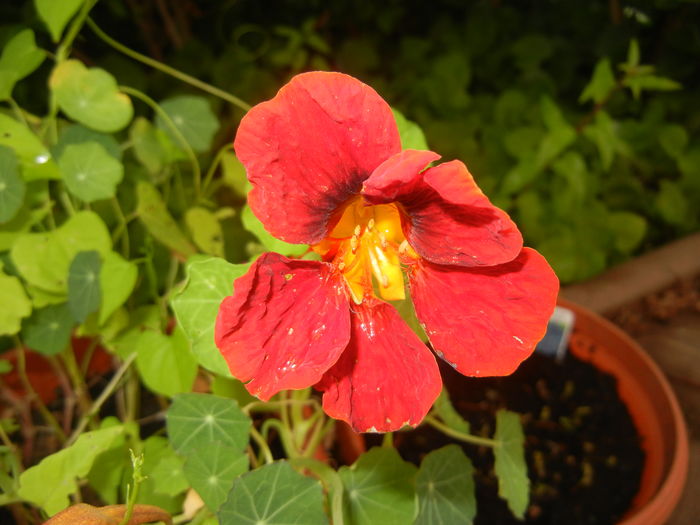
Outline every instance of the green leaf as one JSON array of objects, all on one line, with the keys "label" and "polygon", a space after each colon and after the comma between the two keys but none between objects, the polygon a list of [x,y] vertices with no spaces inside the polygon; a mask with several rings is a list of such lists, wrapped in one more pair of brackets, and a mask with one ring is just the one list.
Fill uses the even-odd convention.
[{"label": "green leaf", "polygon": [[151,390],[159,394],[170,396],[180,393],[190,391],[197,373],[197,361],[190,349],[187,339],[181,329],[176,329],[172,335],[165,335],[159,331],[149,330],[144,331],[138,339],[134,349],[137,353],[136,364],[140,375],[145,385]]},{"label": "green leaf", "polygon": [[4,114],[0,113],[0,145],[12,148],[20,161],[23,177],[26,182],[41,179],[60,179],[60,172],[48,149],[31,130],[19,122]]},{"label": "green leaf", "polygon": [[628,54],[626,64],[630,68],[638,66],[640,62],[640,54],[639,45],[637,40],[633,38],[630,42],[628,50]]},{"label": "green leaf", "polygon": [[451,402],[447,389],[443,387],[443,388],[433,407],[433,409],[443,422],[449,427],[455,430],[466,434],[470,434],[470,425],[457,411]]},{"label": "green leaf", "polygon": [[111,237],[101,218],[92,211],[81,211],[72,216],[62,225],[51,233],[31,233],[23,234],[16,239],[11,251],[12,261],[24,279],[30,284],[52,294],[66,294],[68,269],[75,255],[82,251],[96,250],[103,258],[111,249]]},{"label": "green leaf", "polygon": [[671,158],[676,159],[681,157],[688,143],[689,139],[688,134],[684,127],[677,124],[669,124],[662,126],[658,132],[658,140],[664,150]]},{"label": "green leaf", "polygon": [[204,447],[193,450],[188,455],[184,468],[184,474],[194,490],[198,493],[211,512],[216,513],[221,506],[226,501],[227,496],[233,485],[235,478],[248,471],[249,465],[248,456],[245,452],[223,445],[219,441],[211,443]]},{"label": "green leaf", "polygon": [[251,421],[249,417],[241,411],[236,402],[230,399],[207,394],[191,393],[184,393],[174,397],[173,402],[167,413],[167,430],[170,441],[174,449],[180,454],[187,455],[200,448],[209,446],[213,442],[219,441],[222,445],[233,448],[238,451],[242,451],[248,443]]},{"label": "green leaf", "polygon": [[635,98],[638,98],[642,90],[653,91],[669,91],[678,90],[682,88],[681,84],[673,80],[667,78],[654,75],[641,75],[639,76],[629,76],[624,79],[623,84],[631,90]]},{"label": "green leaf", "polygon": [[13,366],[11,362],[5,359],[0,359],[0,374],[5,374],[10,372],[13,370]]},{"label": "green leaf", "polygon": [[582,103],[591,100],[595,103],[598,104],[604,101],[615,87],[616,81],[614,73],[609,58],[602,58],[597,62],[590,82],[584,89],[579,98],[579,102]]},{"label": "green leaf", "polygon": [[405,118],[403,114],[392,107],[392,112],[396,121],[399,132],[402,150],[403,149],[430,150],[422,130],[416,123]]},{"label": "green leaf", "polygon": [[594,142],[598,148],[601,159],[601,163],[605,171],[609,170],[612,165],[615,153],[617,153],[627,156],[631,155],[629,147],[619,136],[619,124],[611,118],[607,112],[603,111],[599,111],[596,115],[594,122],[584,129],[584,135]]},{"label": "green leaf", "polygon": [[338,472],[345,488],[347,507],[352,523],[356,525],[371,525],[380,523],[384,525],[403,525],[413,522],[415,514],[414,481],[417,470],[415,466],[402,460],[396,449],[375,447],[362,455],[351,467],[341,467]]},{"label": "green leaf", "polygon": [[543,137],[542,131],[538,127],[530,126],[521,126],[507,132],[503,137],[503,143],[507,151],[516,159],[523,159],[532,156],[533,152],[537,150],[537,148]]},{"label": "green leaf", "polygon": [[45,58],[45,52],[36,46],[35,41],[34,32],[30,29],[24,29],[12,37],[5,45],[0,56],[0,100],[5,100],[10,98],[14,87],[17,82],[31,73],[38,68]]},{"label": "green leaf", "polygon": [[96,250],[78,252],[74,258],[69,268],[68,279],[68,305],[74,320],[80,323],[84,322],[88,315],[98,310],[101,304],[100,273],[102,265],[100,255]]},{"label": "green leaf", "polygon": [[431,452],[423,458],[416,479],[416,491],[419,507],[418,516],[413,525],[458,524],[470,525],[473,521],[477,507],[473,474],[474,470],[471,462],[458,445],[452,444]]},{"label": "green leaf", "polygon": [[[126,444],[126,435],[138,435],[139,429],[137,423],[131,422],[125,424],[124,432],[116,437],[112,442],[108,450],[104,451],[96,457],[86,477],[90,486],[99,496],[105,504],[119,504],[121,480],[126,471],[130,473],[132,469],[129,453]],[[119,426],[121,422],[114,416],[108,416],[100,424],[101,429]]]},{"label": "green leaf", "polygon": [[67,303],[62,303],[35,310],[23,326],[22,333],[24,341],[29,348],[45,355],[54,355],[63,351],[69,343],[74,323],[73,317]]},{"label": "green leaf", "polygon": [[505,410],[499,410],[496,415],[496,431],[494,437],[499,443],[493,450],[495,458],[495,471],[499,484],[499,496],[505,499],[511,511],[518,519],[522,519],[529,503],[529,491],[530,481],[527,474],[527,467],[524,454],[524,436],[519,415]]},{"label": "green leaf", "polygon": [[99,286],[102,291],[99,317],[98,324],[103,325],[112,314],[127,300],[134,288],[138,275],[138,269],[136,264],[126,260],[116,253],[110,251],[103,258],[102,265],[99,277]]},{"label": "green leaf", "polygon": [[241,215],[241,220],[245,229],[255,235],[263,246],[265,250],[279,253],[283,255],[292,256],[298,256],[304,254],[308,249],[308,245],[290,244],[278,239],[266,231],[263,225],[260,221],[253,213],[247,204],[242,208]]},{"label": "green leaf", "polygon": [[220,303],[227,296],[233,293],[233,281],[247,272],[249,264],[232,264],[220,258],[197,256],[190,259],[186,266],[186,281],[184,287],[176,293],[171,302],[172,308],[180,325],[191,342],[192,350],[202,366],[221,375],[230,376],[230,372],[226,363],[214,342],[214,327]]},{"label": "green leaf", "polygon": [[139,161],[147,170],[150,174],[158,174],[169,163],[180,157],[175,153],[175,147],[165,133],[151,124],[152,123],[143,117],[137,117],[134,121],[129,131],[129,136],[133,145],[135,156]]},{"label": "green leaf", "polygon": [[14,218],[23,204],[26,190],[26,186],[24,180],[20,177],[17,165],[17,159],[13,150],[5,146],[0,146],[0,224],[5,223]]},{"label": "green leaf", "polygon": [[71,118],[95,130],[105,132],[115,132],[125,127],[131,121],[133,114],[133,109],[130,98],[118,90],[114,77],[105,70],[97,68],[86,68],[79,60],[69,59],[58,64],[53,71],[49,80],[49,85],[60,108]]},{"label": "green leaf", "polygon": [[540,102],[540,108],[543,120],[548,130],[548,132],[540,143],[536,156],[536,160],[537,170],[541,169],[554,159],[570,145],[575,141],[577,135],[575,129],[566,120],[558,107],[553,100],[546,96],[543,96]]},{"label": "green leaf", "polygon": [[53,154],[55,158],[60,159],[63,152],[67,146],[76,144],[93,143],[99,143],[116,161],[121,161],[122,157],[122,152],[120,144],[113,135],[98,132],[79,124],[73,124],[63,129],[60,134],[58,142],[52,149]]},{"label": "green leaf", "polygon": [[190,486],[183,470],[184,464],[184,459],[174,454],[166,454],[161,457],[149,475],[153,481],[153,489],[155,492],[165,494],[169,496],[176,496],[187,490]]},{"label": "green leaf", "polygon": [[96,142],[88,142],[80,144],[67,145],[59,159],[59,167],[64,177],[65,184],[69,192],[85,202],[90,202],[110,198],[115,195],[117,186],[123,177],[123,167],[120,161],[113,158],[102,145]]},{"label": "green leaf", "polygon": [[141,484],[136,503],[156,505],[164,509],[173,515],[182,513],[183,505],[183,496],[172,496],[172,492],[181,482],[182,472],[179,476],[180,480],[163,480],[158,475],[170,465],[177,463],[181,465],[182,461],[163,436],[152,436],[144,441],[143,446],[144,461],[141,473],[147,478]]},{"label": "green leaf", "polygon": [[74,444],[44,458],[41,462],[22,473],[20,477],[20,487],[18,493],[21,498],[38,506],[51,516],[69,505],[69,495],[76,493],[79,489],[75,478],[81,478],[87,475],[96,457],[111,447],[112,443],[123,431],[122,425],[83,433]]},{"label": "green leaf", "polygon": [[660,187],[654,202],[657,209],[661,216],[667,223],[682,226],[688,221],[689,205],[688,200],[677,183],[666,180],[661,180]]},{"label": "green leaf", "polygon": [[0,335],[14,335],[21,329],[21,320],[30,315],[32,308],[31,302],[27,296],[20,280],[13,276],[9,276],[0,270],[0,297],[4,298],[0,302]]},{"label": "green leaf", "polygon": [[242,197],[246,196],[252,187],[247,178],[245,168],[233,152],[225,152],[222,156],[221,160],[222,172],[222,181],[237,194]]},{"label": "green leaf", "polygon": [[193,207],[188,209],[185,215],[185,222],[188,228],[191,237],[199,249],[203,252],[213,256],[224,257],[223,232],[219,221],[214,213],[202,207]]},{"label": "green leaf", "polygon": [[647,229],[647,222],[645,218],[635,213],[624,211],[610,213],[609,218],[609,227],[613,234],[616,249],[624,254],[628,254],[637,248],[646,235]]},{"label": "green leaf", "polygon": [[84,0],[34,0],[35,6],[40,17],[46,24],[51,34],[53,41],[57,42],[60,40],[62,32],[68,22],[77,12]]},{"label": "green leaf", "polygon": [[138,344],[142,334],[146,331],[160,331],[161,327],[160,310],[158,306],[154,304],[149,304],[138,307],[130,313],[128,322],[129,326],[127,330],[123,331],[118,337],[109,342],[109,349],[123,359],[125,359],[134,353],[135,349]]},{"label": "green leaf", "polygon": [[195,254],[196,250],[180,229],[168,210],[158,190],[150,183],[143,181],[139,181],[136,188],[137,200],[137,214],[151,235],[160,242],[174,251],[186,257]]},{"label": "green leaf", "polygon": [[270,525],[321,525],[329,523],[323,509],[324,500],[320,483],[294,471],[287,462],[280,461],[263,466],[240,477],[235,482],[233,488],[218,514],[219,521],[224,524],[249,525],[265,524]]},{"label": "green leaf", "polygon": [[[170,118],[175,126],[195,152],[204,152],[208,150],[219,127],[219,122],[206,99],[198,96],[183,95],[170,98],[161,102],[160,106]],[[172,138],[175,144],[179,144],[177,137],[173,136],[170,128],[159,115],[156,119],[156,125]]]}]

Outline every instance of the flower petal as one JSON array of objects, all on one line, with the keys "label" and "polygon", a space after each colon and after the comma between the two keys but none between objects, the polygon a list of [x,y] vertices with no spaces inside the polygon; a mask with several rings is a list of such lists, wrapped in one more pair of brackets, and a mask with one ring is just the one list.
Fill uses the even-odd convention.
[{"label": "flower petal", "polygon": [[323,392],[323,408],[329,416],[346,421],[358,432],[386,432],[398,430],[405,425],[415,426],[420,423],[441,391],[441,380],[435,358],[428,348],[410,329],[392,306],[383,302],[377,301],[372,304],[366,302],[359,306],[351,317],[352,331],[349,345],[338,361],[315,387]]},{"label": "flower petal", "polygon": [[372,88],[349,76],[337,73],[313,72],[295,76],[273,99],[255,106],[241,121],[234,144],[237,156],[246,167],[247,175],[253,187],[248,199],[251,209],[270,233],[287,242],[313,244],[319,242],[326,236],[335,211],[352,196],[358,194],[363,182],[380,163],[401,149],[398,130],[389,106]]},{"label": "flower petal", "polygon": [[342,282],[331,271],[330,265],[315,261],[290,260],[275,253],[266,253],[259,257],[246,274],[235,281],[233,295],[224,299],[220,307],[215,328],[215,341],[227,362],[233,376],[247,383],[247,391],[265,401],[280,390],[305,388],[316,383],[337,360],[350,340],[350,313]]},{"label": "flower petal", "polygon": [[399,195],[409,194],[416,190],[415,186],[421,184],[422,178],[418,176],[431,162],[439,159],[440,155],[431,151],[415,150],[404,150],[392,156],[377,167],[363,185],[362,193],[370,202],[379,204],[395,201]]},{"label": "flower petal", "polygon": [[402,225],[407,241],[419,255],[434,263],[464,266],[490,266],[514,260],[522,248],[522,237],[516,225],[504,211],[494,206],[478,187],[464,164],[458,161],[451,161],[423,171],[415,170],[417,163],[404,162],[400,166],[411,167],[413,171],[383,170],[381,165],[363,185],[363,195],[374,204],[398,201],[403,208]]},{"label": "flower petal", "polygon": [[507,375],[513,372],[522,361],[529,356],[545,333],[548,320],[554,308],[559,286],[557,277],[544,258],[534,250],[525,247],[519,256],[509,263],[488,268],[468,268],[437,265],[423,261],[413,266],[410,272],[410,285],[417,316],[423,325],[435,351],[461,373],[470,376],[484,376]]}]

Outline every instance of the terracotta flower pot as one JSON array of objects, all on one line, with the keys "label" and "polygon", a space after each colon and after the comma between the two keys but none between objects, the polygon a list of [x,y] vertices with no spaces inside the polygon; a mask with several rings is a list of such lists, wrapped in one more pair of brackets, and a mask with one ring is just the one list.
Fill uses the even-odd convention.
[{"label": "terracotta flower pot", "polygon": [[591,311],[560,299],[561,305],[575,311],[576,322],[569,350],[579,358],[617,377],[619,395],[627,406],[642,440],[641,444],[646,456],[639,492],[619,525],[663,525],[671,514],[681,496],[687,475],[689,456],[687,429],[676,397],[664,375],[653,361],[635,341],[611,323]]}]

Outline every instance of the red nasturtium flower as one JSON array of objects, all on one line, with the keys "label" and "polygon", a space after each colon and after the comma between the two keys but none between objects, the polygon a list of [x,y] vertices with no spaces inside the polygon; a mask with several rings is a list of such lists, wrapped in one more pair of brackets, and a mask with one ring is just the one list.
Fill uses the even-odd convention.
[{"label": "red nasturtium flower", "polygon": [[495,207],[479,189],[464,164],[456,160],[429,167],[440,156],[430,151],[401,150],[399,135],[390,107],[374,90],[354,78],[338,73],[313,72],[295,76],[273,99],[255,106],[242,120],[233,146],[253,187],[248,198],[251,209],[271,234],[287,242],[311,245],[322,261],[288,259],[276,253],[264,253],[234,285],[234,294],[222,302],[216,323],[215,340],[233,375],[244,382],[251,393],[264,400],[284,389],[299,389],[312,386],[323,392],[323,408],[330,416],[347,421],[356,430],[385,432],[420,423],[441,391],[441,380],[435,358],[388,301],[404,299],[404,272],[417,315],[436,353],[465,376],[509,375],[529,355],[543,334],[556,300],[558,280],[544,258],[532,249],[524,248],[520,231],[505,212]]}]

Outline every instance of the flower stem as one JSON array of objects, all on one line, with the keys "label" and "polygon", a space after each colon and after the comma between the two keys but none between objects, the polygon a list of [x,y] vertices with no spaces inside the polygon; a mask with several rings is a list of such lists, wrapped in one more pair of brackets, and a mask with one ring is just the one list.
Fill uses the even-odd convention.
[{"label": "flower stem", "polygon": [[332,521],[333,525],[344,525],[343,510],[343,487],[341,479],[335,470],[328,465],[320,461],[308,458],[296,458],[289,461],[292,466],[298,469],[305,469],[311,471],[325,485],[329,495]]},{"label": "flower stem", "polygon": [[131,49],[113,39],[100,29],[92,19],[88,17],[87,24],[97,35],[101,39],[106,43],[122,53],[137,61],[141,62],[151,67],[176,78],[208,93],[224,100],[236,106],[245,111],[249,110],[251,106],[239,98],[218,88],[180,71]]},{"label": "flower stem", "polygon": [[431,416],[426,416],[423,421],[432,426],[444,434],[455,439],[478,446],[485,446],[493,448],[497,447],[501,445],[500,441],[492,439],[472,435],[457,431],[453,429]]},{"label": "flower stem", "polygon": [[264,458],[266,464],[272,463],[274,460],[274,458],[269,447],[269,446],[263,436],[253,427],[251,427],[250,432],[252,439],[257,443]]},{"label": "flower stem", "polygon": [[98,0],[86,0],[83,4],[78,16],[72,22],[63,40],[56,51],[56,62],[59,63],[66,59],[69,53],[71,45],[79,33],[91,9],[96,4]]}]

